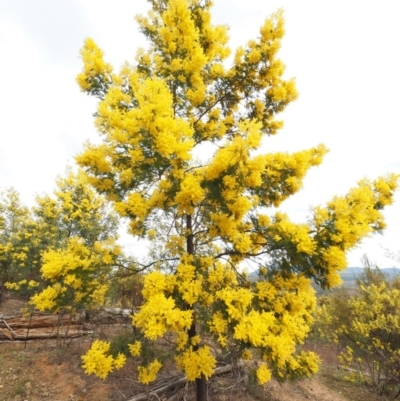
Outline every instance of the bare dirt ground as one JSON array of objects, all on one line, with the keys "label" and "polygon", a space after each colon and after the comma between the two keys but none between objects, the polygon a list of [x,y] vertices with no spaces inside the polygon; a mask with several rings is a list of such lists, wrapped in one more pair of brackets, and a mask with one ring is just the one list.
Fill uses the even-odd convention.
[{"label": "bare dirt ground", "polygon": [[[38,340],[25,342],[7,341],[0,343],[0,401],[83,401],[87,400],[102,401],[127,401],[139,393],[146,392],[146,387],[137,382],[136,367],[131,360],[124,368],[111,374],[105,381],[85,375],[82,370],[80,357],[90,344],[91,338],[87,336],[70,341],[64,355],[55,347],[55,340]],[[322,363],[320,372],[312,378],[292,383],[280,384],[274,381],[263,387],[249,383],[248,377],[238,370],[212,378],[209,387],[209,399],[214,401],[252,401],[256,400],[281,401],[386,401],[391,398],[374,394],[371,390],[361,384],[356,385],[345,381],[343,372],[337,370],[337,363],[334,351],[325,346],[311,346],[321,355]],[[166,401],[195,400],[194,387],[191,383],[182,388],[159,395],[148,394],[148,400]],[[0,316],[17,312],[21,306],[20,302],[8,299],[0,307]],[[101,334],[105,339],[112,337],[116,328],[112,326],[102,328]]]}]

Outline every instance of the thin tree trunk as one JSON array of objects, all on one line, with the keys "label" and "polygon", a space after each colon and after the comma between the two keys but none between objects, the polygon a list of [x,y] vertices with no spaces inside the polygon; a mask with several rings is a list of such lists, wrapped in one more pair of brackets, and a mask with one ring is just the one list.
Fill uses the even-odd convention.
[{"label": "thin tree trunk", "polygon": [[[196,386],[197,401],[207,401],[207,381],[204,375],[202,373],[201,377],[195,380]],[[186,226],[188,234],[187,235],[187,253],[194,256],[194,248],[192,228],[192,216],[187,214],[186,219]],[[196,336],[197,332],[196,331],[196,322],[195,315],[193,315],[193,319],[192,324],[188,332],[189,338],[190,339]],[[193,347],[196,352],[198,350],[198,346],[196,345]],[[188,309],[193,309],[189,306],[188,304]]]},{"label": "thin tree trunk", "polygon": [[5,279],[3,279],[0,284],[0,307],[2,304],[3,300],[3,296],[5,292]]},{"label": "thin tree trunk", "polygon": [[[169,379],[166,384],[157,384],[148,390],[147,392],[138,394],[132,398],[131,398],[126,401],[145,401],[149,399],[149,394],[158,396],[159,395],[174,387],[178,387],[187,383],[187,379],[184,377],[179,377],[177,378]],[[214,375],[221,375],[232,371],[232,365],[227,365],[215,369]],[[168,400],[177,399],[177,393],[176,393]]]},{"label": "thin tree trunk", "polygon": [[31,309],[30,317],[28,325],[27,333],[26,334],[24,348],[26,348],[27,344],[28,337],[30,329],[30,327],[33,315],[33,309]]},{"label": "thin tree trunk", "polygon": [[196,389],[197,401],[207,401],[208,397],[207,396],[207,381],[204,375],[202,373],[201,378],[197,379],[196,380]]}]

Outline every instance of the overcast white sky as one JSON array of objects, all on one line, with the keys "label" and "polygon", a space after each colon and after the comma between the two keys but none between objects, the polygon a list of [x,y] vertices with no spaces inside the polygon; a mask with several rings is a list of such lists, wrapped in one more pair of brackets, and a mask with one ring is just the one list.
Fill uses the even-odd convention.
[{"label": "overcast white sky", "polygon": [[[400,173],[400,120],[399,116],[400,70],[399,44],[400,34],[400,3],[396,0],[365,0],[361,2],[342,0],[297,0],[215,0],[214,21],[230,25],[231,44],[233,48],[257,36],[259,28],[267,16],[282,6],[285,11],[287,31],[280,56],[287,65],[287,77],[296,77],[300,98],[284,112],[285,127],[277,137],[268,139],[267,144],[271,150],[298,150],[308,148],[322,142],[331,149],[322,166],[311,171],[304,183],[304,189],[287,202],[285,208],[296,221],[304,220],[311,205],[323,204],[336,194],[343,194],[361,178],[372,178],[390,172]],[[137,48],[145,44],[143,37],[139,34],[133,16],[146,10],[149,6],[145,0],[34,0],[0,0],[0,76],[2,80],[0,94],[0,189],[11,185],[20,193],[25,204],[32,204],[35,194],[52,191],[56,176],[63,173],[66,167],[80,151],[84,140],[97,137],[93,124],[94,100],[81,93],[74,78],[81,68],[79,52],[85,37],[92,37],[105,52],[107,61],[118,67],[126,60],[133,60]],[[366,240],[361,247],[349,254],[349,266],[359,266],[361,256],[365,253],[382,267],[400,266],[400,262],[386,258],[382,247],[396,251],[400,249],[400,194],[393,205],[385,213],[388,225],[385,234]]]}]

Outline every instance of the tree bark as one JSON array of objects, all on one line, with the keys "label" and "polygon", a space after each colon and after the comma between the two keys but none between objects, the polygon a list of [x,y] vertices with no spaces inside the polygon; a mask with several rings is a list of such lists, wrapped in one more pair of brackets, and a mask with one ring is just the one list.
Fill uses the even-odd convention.
[{"label": "tree bark", "polygon": [[[196,396],[197,401],[207,401],[208,397],[207,396],[207,381],[204,375],[202,373],[201,377],[195,380],[196,386],[196,392],[197,398]],[[194,246],[192,228],[192,216],[187,214],[186,218],[187,240],[187,253],[190,255],[194,255]],[[193,318],[192,324],[188,332],[189,338],[190,339],[196,336],[196,321],[194,313]],[[198,346],[196,345],[193,347],[196,352],[198,350]],[[188,309],[193,309],[193,308],[188,305]]]}]

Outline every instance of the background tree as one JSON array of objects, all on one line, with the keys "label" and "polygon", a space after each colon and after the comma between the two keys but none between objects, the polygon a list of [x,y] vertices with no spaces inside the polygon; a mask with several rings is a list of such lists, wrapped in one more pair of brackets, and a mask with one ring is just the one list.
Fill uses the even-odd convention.
[{"label": "background tree", "polygon": [[400,325],[400,280],[398,276],[391,280],[367,259],[364,259],[364,273],[356,280],[356,287],[355,291],[343,290],[339,293],[326,297],[322,306],[317,309],[315,327],[316,331],[323,340],[339,345],[341,350],[340,359],[344,367],[350,368],[354,371],[349,375],[351,379],[360,378],[364,381],[372,384],[380,393],[389,392],[397,387],[397,397],[400,393],[400,364],[399,360],[400,350],[400,339],[399,335]]},{"label": "background tree", "polygon": [[4,290],[4,286],[6,282],[17,279],[20,270],[25,268],[26,264],[29,263],[28,254],[29,249],[28,247],[29,235],[26,234],[26,229],[30,214],[29,209],[21,203],[18,193],[12,187],[0,192],[0,304]]},{"label": "background tree", "polygon": [[71,237],[78,237],[82,239],[86,245],[91,246],[97,241],[102,241],[111,238],[117,239],[118,220],[116,215],[110,207],[108,202],[101,196],[98,195],[89,185],[85,176],[81,170],[75,173],[68,169],[65,177],[59,177],[56,182],[57,187],[54,192],[53,196],[49,195],[40,196],[36,198],[36,204],[33,210],[35,219],[40,230],[46,232],[48,240],[48,244],[56,248],[57,246],[64,245]]},{"label": "background tree", "polygon": [[[285,30],[282,13],[278,12],[266,20],[257,39],[238,49],[229,60],[227,27],[211,24],[211,0],[148,0],[152,8],[148,17],[137,17],[140,29],[149,41],[148,49],[139,49],[134,66],[126,63],[118,74],[103,59],[103,54],[92,39],[87,39],[81,51],[84,67],[77,79],[82,90],[99,98],[95,122],[103,140],[100,145],[88,144],[77,160],[87,173],[91,184],[110,199],[119,215],[130,220],[130,233],[154,242],[148,263],[152,270],[145,278],[143,294],[146,302],[132,321],[143,332],[143,340],[130,345],[132,354],[139,356],[144,343],[174,332],[176,364],[190,380],[196,380],[198,400],[206,400],[206,381],[213,373],[217,360],[204,336],[212,333],[219,347],[233,358],[261,357],[256,373],[259,383],[265,383],[273,375],[280,380],[309,375],[317,370],[317,358],[311,353],[297,352],[296,345],[302,343],[308,332],[316,299],[309,283],[312,278],[325,287],[336,285],[340,281],[337,271],[346,268],[346,252],[358,244],[364,236],[385,228],[381,208],[391,203],[398,176],[390,176],[372,181],[365,180],[343,197],[336,197],[325,207],[314,208],[308,225],[292,223],[286,214],[273,210],[301,188],[303,178],[310,167],[319,165],[327,150],[323,145],[295,153],[260,153],[263,138],[276,134],[283,123],[275,118],[297,95],[294,80],[283,79],[284,65],[276,56]],[[98,345],[84,357],[86,372],[105,376],[105,369],[98,356],[103,352]],[[139,367],[139,378],[144,384],[154,380],[162,364],[158,358]],[[245,261],[258,268],[259,280],[253,283],[241,272]]]},{"label": "background tree", "polygon": [[32,216],[18,232],[19,237],[29,239],[29,244],[24,244],[26,264],[18,266],[17,274],[8,278],[8,288],[31,294],[31,303],[40,310],[74,310],[78,308],[102,305],[110,285],[109,281],[114,267],[121,264],[122,252],[116,242],[118,238],[118,221],[115,214],[110,208],[108,202],[88,185],[86,177],[81,171],[76,173],[68,171],[66,176],[57,180],[57,188],[52,195],[37,196],[36,203],[32,209]]},{"label": "background tree", "polygon": [[136,270],[137,262],[133,260],[130,265],[125,264],[121,265],[114,269],[112,275],[113,279],[111,284],[109,296],[111,304],[119,307],[123,309],[128,309],[133,312],[138,310],[138,309],[143,303],[143,298],[142,294],[144,275]]},{"label": "background tree", "polygon": [[45,233],[48,239],[48,244],[44,240],[40,242],[47,246],[42,253],[41,277],[44,281],[42,290],[31,298],[31,303],[41,310],[75,310],[80,307],[100,306],[104,303],[106,294],[109,288],[109,280],[112,269],[117,263],[118,259],[121,255],[121,248],[116,244],[118,224],[115,214],[109,209],[108,203],[89,186],[84,174],[80,171],[76,174],[70,171],[66,177],[57,179],[57,188],[54,192],[55,197],[46,196],[38,198],[35,213],[38,232]]}]

